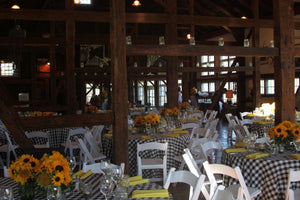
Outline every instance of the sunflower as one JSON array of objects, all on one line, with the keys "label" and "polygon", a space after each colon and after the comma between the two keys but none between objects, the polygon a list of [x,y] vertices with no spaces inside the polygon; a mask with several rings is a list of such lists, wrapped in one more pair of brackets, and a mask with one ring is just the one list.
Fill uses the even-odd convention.
[{"label": "sunflower", "polygon": [[52,181],[53,185],[56,186],[61,186],[61,185],[64,181],[65,178],[64,177],[63,173],[57,173],[53,176]]},{"label": "sunflower", "polygon": [[275,134],[275,128],[273,127],[269,129],[269,134],[270,138],[274,138]]},{"label": "sunflower", "polygon": [[51,184],[51,178],[49,174],[44,172],[42,172],[42,173],[38,175],[37,180],[38,185],[45,188]]},{"label": "sunflower", "polygon": [[288,121],[283,121],[281,124],[281,125],[287,127],[285,128],[289,128],[293,126],[292,122]]},{"label": "sunflower", "polygon": [[296,127],[292,129],[292,134],[297,137],[300,137],[300,127]]},{"label": "sunflower", "polygon": [[287,132],[288,128],[287,127],[282,125],[283,124],[280,124],[276,126],[275,129],[275,133],[276,137],[280,138],[281,139],[286,139],[284,138],[288,137],[289,133]]}]

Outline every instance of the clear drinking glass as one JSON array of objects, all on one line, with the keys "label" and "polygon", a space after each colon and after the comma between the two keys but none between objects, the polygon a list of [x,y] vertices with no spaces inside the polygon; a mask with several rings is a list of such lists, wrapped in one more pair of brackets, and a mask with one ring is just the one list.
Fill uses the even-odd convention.
[{"label": "clear drinking glass", "polygon": [[111,175],[112,171],[111,166],[111,164],[109,160],[105,160],[101,161],[101,165],[100,163],[101,169],[106,176],[107,176]]},{"label": "clear drinking glass", "polygon": [[104,196],[106,200],[109,198],[113,190],[113,184],[112,180],[110,176],[105,176],[105,175],[100,178],[100,191]]},{"label": "clear drinking glass", "polygon": [[71,156],[73,157],[67,157],[67,162],[68,160],[70,168],[71,172],[71,176],[72,175],[76,167],[76,160],[75,156]]},{"label": "clear drinking glass", "polygon": [[121,167],[119,166],[114,167],[116,168],[112,168],[112,178],[116,186],[118,186],[123,176]]}]

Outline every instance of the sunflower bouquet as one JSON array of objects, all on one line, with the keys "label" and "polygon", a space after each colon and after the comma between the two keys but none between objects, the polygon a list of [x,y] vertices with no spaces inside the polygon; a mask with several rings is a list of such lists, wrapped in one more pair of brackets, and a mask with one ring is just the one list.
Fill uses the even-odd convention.
[{"label": "sunflower bouquet", "polygon": [[289,145],[291,141],[293,141],[294,138],[299,139],[300,139],[300,126],[289,121],[283,121],[283,122],[274,127],[269,129],[269,134],[270,138],[273,138],[276,144],[278,144]]},{"label": "sunflower bouquet", "polygon": [[35,158],[31,155],[25,154],[19,157],[16,161],[12,162],[9,168],[8,172],[10,176],[13,180],[19,184],[20,194],[24,195],[29,197],[33,191],[34,195],[34,189],[36,185],[45,190],[49,186],[61,187],[66,187],[71,181],[70,170],[69,163],[63,155],[56,151],[52,151],[52,155],[44,154],[42,158],[39,160]]},{"label": "sunflower bouquet", "polygon": [[98,108],[95,106],[89,106],[85,107],[85,112],[88,113],[97,113],[98,112]]},{"label": "sunflower bouquet", "polygon": [[70,169],[69,164],[67,160],[63,155],[56,151],[52,151],[52,155],[44,154],[40,161],[41,172],[37,174],[36,182],[40,187],[45,189],[50,185],[52,185],[56,187],[60,187],[61,186],[66,187],[71,182]]},{"label": "sunflower bouquet", "polygon": [[182,110],[186,111],[187,109],[190,105],[188,102],[181,102],[183,103],[178,103],[178,105],[180,109],[181,110]]}]

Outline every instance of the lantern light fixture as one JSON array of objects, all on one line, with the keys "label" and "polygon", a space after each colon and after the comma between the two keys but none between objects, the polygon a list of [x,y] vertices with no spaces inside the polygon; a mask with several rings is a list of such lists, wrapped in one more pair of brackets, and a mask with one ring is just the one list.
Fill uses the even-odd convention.
[{"label": "lantern light fixture", "polygon": [[141,6],[141,2],[140,4],[139,0],[134,0],[134,3],[133,1],[132,6],[137,6],[135,7]]},{"label": "lantern light fixture", "polygon": [[11,9],[16,9],[14,10],[20,9],[20,6],[16,4],[15,4],[11,6]]}]

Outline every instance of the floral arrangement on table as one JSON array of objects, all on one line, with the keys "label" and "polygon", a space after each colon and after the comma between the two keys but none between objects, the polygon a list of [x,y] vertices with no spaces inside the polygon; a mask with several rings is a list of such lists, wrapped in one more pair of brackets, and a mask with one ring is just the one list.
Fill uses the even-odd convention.
[{"label": "floral arrangement on table", "polygon": [[190,105],[188,102],[181,102],[183,103],[178,103],[178,105],[180,109],[181,110],[186,111],[187,109]]},{"label": "floral arrangement on table", "polygon": [[159,116],[155,113],[151,114],[148,114],[144,116],[137,116],[134,121],[134,126],[137,127],[145,127],[146,125],[157,126],[161,123]]},{"label": "floral arrangement on table", "polygon": [[190,92],[192,96],[193,95],[197,93],[197,89],[194,87],[193,87]]},{"label": "floral arrangement on table", "polygon": [[295,124],[289,121],[284,121],[274,127],[269,129],[269,134],[270,138],[273,138],[276,144],[289,145],[291,144],[289,143],[295,139],[293,138],[299,139],[300,137],[300,126],[299,124]]},{"label": "floral arrangement on table", "polygon": [[141,116],[136,116],[135,120],[134,121],[134,126],[138,128],[141,127],[145,127],[146,126],[146,122],[144,116],[143,116],[139,115]]},{"label": "floral arrangement on table", "polygon": [[172,108],[174,109],[166,108],[162,108],[160,112],[160,115],[166,119],[168,118],[166,117],[170,117],[174,119],[177,119],[179,114],[179,109],[176,107]]},{"label": "floral arrangement on table", "polygon": [[95,106],[89,106],[85,107],[85,112],[88,113],[97,113],[98,112],[98,108]]},{"label": "floral arrangement on table", "polygon": [[48,186],[65,187],[71,182],[70,169],[68,161],[64,157],[63,155],[56,151],[52,151],[52,155],[43,154],[45,155],[39,160],[32,156],[33,155],[24,154],[10,164],[8,172],[11,178],[19,184],[20,195],[27,199],[33,199],[36,186],[38,186],[42,189],[45,190]]}]

